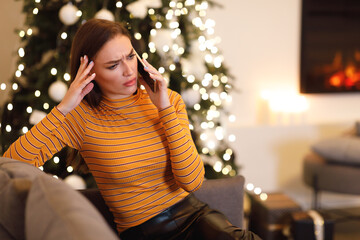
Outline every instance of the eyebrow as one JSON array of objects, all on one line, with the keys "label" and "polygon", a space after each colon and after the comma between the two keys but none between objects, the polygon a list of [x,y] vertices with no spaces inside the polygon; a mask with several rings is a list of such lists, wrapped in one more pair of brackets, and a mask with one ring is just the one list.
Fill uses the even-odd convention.
[{"label": "eyebrow", "polygon": [[[118,59],[116,60],[112,60],[105,63],[106,64],[112,64],[117,63],[121,61],[122,61],[122,59]],[[134,54],[134,49],[133,48],[131,49],[129,54],[126,55],[129,56],[133,54]]]}]

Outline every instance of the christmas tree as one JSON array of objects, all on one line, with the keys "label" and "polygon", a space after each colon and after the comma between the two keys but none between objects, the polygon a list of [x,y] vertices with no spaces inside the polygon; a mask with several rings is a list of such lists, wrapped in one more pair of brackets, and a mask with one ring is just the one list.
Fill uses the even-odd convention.
[{"label": "christmas tree", "polygon": [[[127,26],[142,57],[146,59],[168,79],[170,88],[180,93],[186,103],[194,141],[205,163],[207,178],[216,178],[237,175],[234,153],[229,146],[229,141],[234,141],[234,135],[226,133],[226,123],[232,116],[228,111],[226,105],[231,100],[232,80],[223,62],[223,57],[217,46],[219,39],[214,33],[215,22],[207,17],[207,9],[218,5],[214,1],[182,0],[71,0],[24,0],[23,11],[27,17],[23,29],[17,30],[21,40],[21,46],[18,51],[17,69],[8,87],[12,88],[10,99],[2,108],[1,125],[1,149],[3,153],[21,134],[25,133],[38,122],[55,106],[59,103],[66,92],[68,83],[71,77],[69,73],[69,54],[72,40],[77,29],[85,21],[92,18],[99,18],[122,22]],[[65,159],[67,150],[66,148],[44,164],[43,170],[64,179],[73,172],[72,166],[66,166]],[[91,179],[91,175],[81,174],[84,179]],[[8,86],[4,83],[0,84],[2,88]]]}]

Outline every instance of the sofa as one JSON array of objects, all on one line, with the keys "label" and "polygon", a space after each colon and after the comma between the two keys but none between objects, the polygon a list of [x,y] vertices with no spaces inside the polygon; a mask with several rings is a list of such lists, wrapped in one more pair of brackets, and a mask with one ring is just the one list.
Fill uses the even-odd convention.
[{"label": "sofa", "polygon": [[[105,204],[98,189],[75,190],[63,181],[43,172],[34,166],[12,159],[0,157],[0,239],[25,239],[29,240],[48,239],[55,240],[62,239],[105,239],[110,240],[118,238],[112,219],[112,215]],[[203,186],[194,194],[200,199],[207,203],[212,207],[223,212],[233,224],[242,227],[243,219],[243,209],[244,179],[241,175],[236,177],[212,180],[205,180]]]},{"label": "sofa", "polygon": [[360,185],[357,184],[360,180],[360,123],[356,123],[357,134],[346,134],[320,140],[312,144],[309,152],[304,156],[303,167],[303,179],[306,185],[310,186],[313,191],[312,208],[316,209],[321,208],[320,193],[324,191],[329,192],[345,194],[358,195],[360,194]]}]

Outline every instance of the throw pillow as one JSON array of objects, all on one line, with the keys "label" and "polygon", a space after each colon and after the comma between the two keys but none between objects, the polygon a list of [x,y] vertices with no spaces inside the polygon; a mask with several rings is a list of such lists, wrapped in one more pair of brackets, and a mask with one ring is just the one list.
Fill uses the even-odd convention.
[{"label": "throw pillow", "polygon": [[312,145],[312,150],[324,158],[328,161],[338,163],[347,164],[351,164],[360,165],[360,138],[355,136],[341,136],[343,137],[338,137],[322,140]]},{"label": "throw pillow", "polygon": [[107,239],[112,240],[119,239],[113,231],[107,224],[101,215],[89,201],[79,193],[63,182],[48,175],[42,175],[34,179],[28,197],[25,213],[25,231],[27,240],[50,239],[54,240],[73,239],[85,239],[90,240]]},{"label": "throw pillow", "polygon": [[0,169],[0,239],[19,239],[17,240],[25,239],[24,228],[25,203],[26,203],[27,194],[31,186],[31,180],[23,178],[18,178],[12,179],[4,170]]}]

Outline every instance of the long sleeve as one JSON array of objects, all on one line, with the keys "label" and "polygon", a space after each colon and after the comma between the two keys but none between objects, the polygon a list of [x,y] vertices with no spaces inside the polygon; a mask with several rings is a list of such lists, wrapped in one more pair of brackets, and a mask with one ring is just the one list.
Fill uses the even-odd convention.
[{"label": "long sleeve", "polygon": [[188,118],[184,102],[177,93],[172,105],[159,111],[159,115],[164,127],[169,146],[171,164],[173,173],[178,185],[188,192],[196,191],[197,189],[201,187],[204,177],[204,168],[203,163],[196,149],[190,133]]},{"label": "long sleeve", "polygon": [[45,161],[52,157],[56,153],[60,151],[66,145],[77,149],[80,147],[81,137],[83,130],[79,121],[80,117],[79,112],[80,107],[67,115],[66,117],[55,107],[46,117],[37,124],[31,128],[31,130],[17,139],[4,154],[4,157],[11,158],[26,162],[38,167],[43,165]]}]

